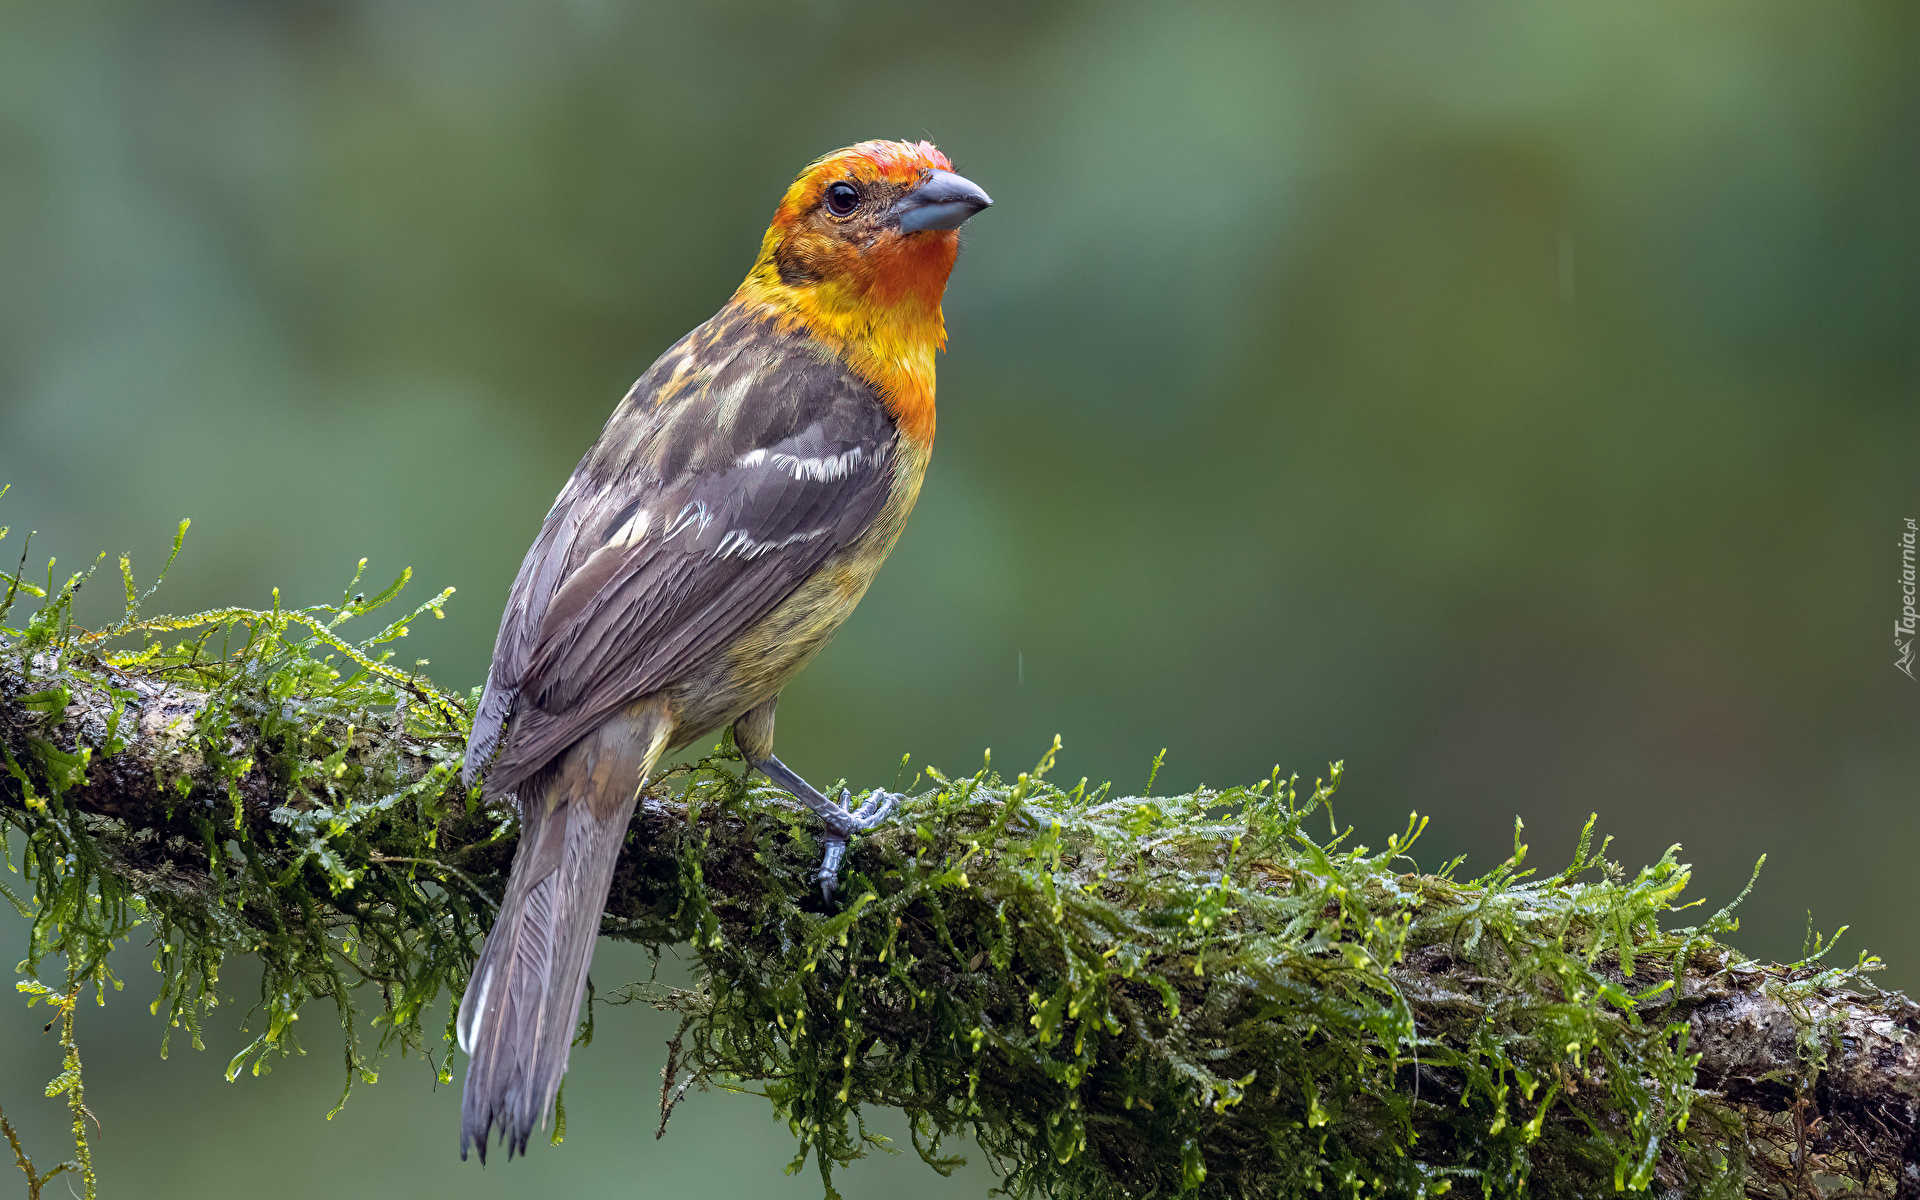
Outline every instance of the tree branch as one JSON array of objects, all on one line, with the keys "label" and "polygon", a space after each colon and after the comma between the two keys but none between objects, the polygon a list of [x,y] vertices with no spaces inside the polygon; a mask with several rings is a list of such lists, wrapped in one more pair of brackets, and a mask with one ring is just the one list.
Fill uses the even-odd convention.
[{"label": "tree branch", "polygon": [[[843,902],[825,908],[806,883],[817,852],[803,809],[709,761],[647,792],[607,907],[606,932],[653,945],[691,941],[708,974],[694,991],[630,988],[624,994],[682,1012],[686,1075],[662,1095],[724,1075],[761,1081],[826,1169],[862,1153],[861,1104],[905,1108],[925,1158],[940,1167],[939,1138],[969,1130],[1019,1185],[1074,1195],[1355,1193],[1432,1194],[1463,1184],[1489,1194],[1584,1196],[1627,1190],[1779,1197],[1920,1193],[1920,1007],[1845,970],[1751,963],[1715,939],[1731,922],[1667,931],[1659,922],[1687,875],[1670,857],[1630,878],[1584,843],[1568,871],[1537,881],[1514,859],[1474,882],[1395,871],[1417,828],[1377,852],[1311,838],[1300,825],[1332,787],[1302,797],[1287,781],[1165,800],[1064,793],[1031,776],[934,781],[894,826],[856,844]],[[331,997],[352,1034],[355,990],[371,981],[395,1037],[420,1043],[419,1017],[444,989],[457,994],[512,857],[512,817],[480,808],[451,778],[463,730],[423,725],[418,703],[380,711],[275,690],[271,672],[196,689],[71,653],[0,657],[0,811],[25,834],[36,947],[87,957],[144,920],[166,940],[161,991],[174,1015],[192,1020],[223,954],[258,953],[284,1003]]]}]

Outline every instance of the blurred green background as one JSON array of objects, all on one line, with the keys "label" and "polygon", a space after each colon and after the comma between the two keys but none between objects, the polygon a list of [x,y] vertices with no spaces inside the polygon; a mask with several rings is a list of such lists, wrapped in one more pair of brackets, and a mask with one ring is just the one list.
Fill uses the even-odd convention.
[{"label": "blurred green background", "polygon": [[[1436,817],[1419,859],[1493,866],[1521,815],[1541,865],[1559,865],[1591,810],[1630,869],[1681,841],[1714,908],[1770,855],[1737,941],[1755,955],[1796,956],[1808,919],[1888,958],[1888,984],[1920,986],[1913,861],[1920,829],[1920,686],[1893,670],[1899,528],[1919,512],[1920,8],[1896,3],[1433,4],[712,2],[0,3],[0,482],[0,519],[67,566],[127,548],[151,571],[182,515],[195,527],[163,599],[173,609],[336,595],[358,557],[460,595],[407,646],[448,686],[480,681],[507,583],[554,493],[632,378],[730,294],[785,183],[812,156],[865,137],[931,137],[998,200],[973,226],[949,294],[939,453],[912,527],[858,615],[781,706],[782,755],[811,776],[888,783],[904,752],[952,771],[1030,764],[1058,731],[1063,773],[1139,789],[1164,745],[1163,790],[1349,764],[1338,813],[1374,845],[1413,808]],[[107,1196],[127,1198],[604,1194],[819,1195],[816,1176],[781,1177],[792,1143],[754,1097],[698,1096],[652,1141],[665,1020],[614,1009],[569,1076],[569,1143],[482,1169],[454,1158],[457,1093],[403,1062],[326,1123],[341,1077],[327,1013],[311,1012],[310,1057],[231,1085],[219,1079],[250,984],[239,970],[203,1053],[161,1060],[143,949],[122,956],[128,990],[80,1017]],[[36,1094],[57,1060],[39,1010],[0,1004],[0,1099],[47,1161],[63,1153],[65,1112]],[[945,1183],[909,1155],[847,1172],[844,1195],[983,1195],[992,1178],[979,1161]],[[637,950],[601,946],[603,987],[646,973]]]}]

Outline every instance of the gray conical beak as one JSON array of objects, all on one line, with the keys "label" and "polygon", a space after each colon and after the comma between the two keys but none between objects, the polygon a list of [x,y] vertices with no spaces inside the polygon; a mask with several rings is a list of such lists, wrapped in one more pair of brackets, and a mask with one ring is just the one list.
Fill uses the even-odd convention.
[{"label": "gray conical beak", "polygon": [[901,233],[909,233],[927,230],[952,230],[958,228],[978,212],[992,205],[993,201],[982,189],[967,179],[948,171],[930,170],[927,179],[895,202],[890,211],[898,217]]}]

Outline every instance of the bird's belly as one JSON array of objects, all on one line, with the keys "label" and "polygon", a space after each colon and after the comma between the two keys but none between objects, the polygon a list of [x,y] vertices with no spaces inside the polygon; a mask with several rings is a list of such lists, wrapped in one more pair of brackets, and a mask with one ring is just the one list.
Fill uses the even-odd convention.
[{"label": "bird's belly", "polygon": [[884,554],[861,554],[857,547],[827,562],[796,591],[717,656],[672,688],[676,720],[675,747],[685,746],[777,694],[825,646],[858,603],[877,572]]}]

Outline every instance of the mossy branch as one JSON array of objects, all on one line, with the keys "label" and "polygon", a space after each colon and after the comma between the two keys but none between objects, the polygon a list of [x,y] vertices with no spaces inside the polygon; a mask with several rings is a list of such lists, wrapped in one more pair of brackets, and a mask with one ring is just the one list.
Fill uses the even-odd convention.
[{"label": "mossy branch", "polygon": [[[1758,965],[1718,940],[1736,926],[1726,909],[1697,927],[1667,928],[1689,870],[1672,854],[1629,876],[1584,834],[1567,869],[1537,878],[1521,843],[1496,871],[1469,882],[1412,868],[1416,821],[1376,850],[1315,833],[1339,775],[1305,792],[1288,779],[1170,798],[1116,797],[1046,781],[1051,752],[1034,773],[927,779],[896,822],[856,843],[838,902],[824,906],[808,880],[819,853],[807,813],[717,755],[653,785],[639,809],[607,910],[604,932],[655,947],[690,942],[704,971],[692,991],[632,984],[591,1006],[640,999],[682,1014],[662,1094],[663,1114],[691,1087],[750,1087],[769,1096],[824,1176],[881,1144],[860,1119],[874,1105],[903,1109],[925,1161],[950,1171],[944,1140],[970,1132],[1020,1193],[1079,1197],[1385,1195],[1920,1196],[1920,1008],[1860,977],[1874,963]],[[11,898],[34,922],[27,971],[49,952],[68,957],[69,988],[106,981],[105,952],[141,922],[153,927],[161,1014],[195,1033],[228,954],[255,954],[264,966],[257,1039],[229,1068],[264,1070],[308,1000],[330,999],[347,1031],[347,1077],[372,1078],[380,1048],[424,1053],[451,1074],[422,1016],[460,990],[510,863],[516,823],[456,785],[464,706],[337,629],[374,605],[353,594],[322,610],[227,610],[190,622],[140,622],[130,581],[127,620],[100,634],[73,627],[70,597],[50,580],[39,616],[0,642],[0,812],[18,831],[27,889]],[[108,652],[114,638],[202,627],[197,641]],[[356,1025],[369,1007],[380,1045],[363,1050]]]}]

